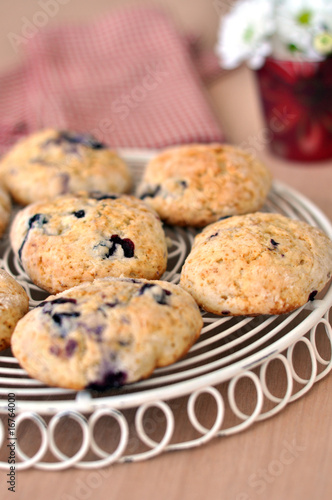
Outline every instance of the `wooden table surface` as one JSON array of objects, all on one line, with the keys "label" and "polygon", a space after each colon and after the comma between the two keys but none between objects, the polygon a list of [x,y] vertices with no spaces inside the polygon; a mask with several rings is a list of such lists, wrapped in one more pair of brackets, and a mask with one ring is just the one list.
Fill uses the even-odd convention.
[{"label": "wooden table surface", "polygon": [[[16,493],[7,492],[4,471],[0,471],[0,498],[41,499],[49,498],[58,500],[104,498],[109,500],[142,498],[146,500],[163,499],[199,500],[203,498],[214,500],[247,500],[266,499],[273,500],[314,499],[327,500],[332,498],[332,385],[330,374],[313,387],[308,394],[291,404],[274,417],[254,425],[244,432],[225,438],[216,438],[201,447],[186,451],[166,453],[156,458],[139,463],[121,464],[106,468],[93,476],[91,472],[73,469],[61,472],[43,472],[33,469],[17,473]],[[308,197],[332,219],[332,160],[319,164],[297,164],[286,162],[269,154],[261,133],[264,126],[260,114],[253,76],[247,69],[241,68],[222,77],[208,88],[208,99],[230,142],[244,146],[254,141],[257,153],[270,167],[275,177],[293,187]],[[154,0],[169,10],[180,28],[193,30],[199,34],[204,45],[212,46],[215,40],[219,14],[228,2],[214,2],[210,0]],[[19,61],[19,55],[13,51],[7,36],[9,32],[19,33],[25,18],[30,19],[40,7],[36,0],[10,0],[6,5],[0,19],[0,71]],[[58,7],[60,12],[48,22],[53,23],[68,19],[85,19],[121,4],[136,2],[108,0],[69,0]],[[289,460],[282,460],[286,450],[290,450]],[[200,409],[202,416],[207,407],[202,404]],[[183,421],[183,437],[186,432],[186,422]]]}]

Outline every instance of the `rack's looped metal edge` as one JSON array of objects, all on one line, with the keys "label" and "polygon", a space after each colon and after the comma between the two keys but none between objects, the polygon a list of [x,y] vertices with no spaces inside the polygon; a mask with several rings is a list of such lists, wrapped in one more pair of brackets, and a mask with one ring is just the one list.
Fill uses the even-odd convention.
[{"label": "rack's looped metal edge", "polygon": [[[220,388],[208,385],[191,393],[186,403],[187,417],[193,429],[200,435],[193,439],[183,442],[173,442],[179,405],[159,400],[143,404],[137,408],[133,423],[122,411],[109,407],[96,409],[88,418],[78,411],[61,411],[55,414],[48,423],[36,412],[22,412],[16,420],[17,430],[23,421],[29,420],[37,426],[41,436],[39,448],[32,457],[27,456],[21,449],[17,440],[16,451],[20,461],[16,463],[17,471],[33,467],[41,470],[56,471],[74,467],[81,469],[99,469],[117,462],[135,462],[148,459],[167,451],[190,449],[201,445],[216,437],[224,437],[243,431],[258,421],[264,420],[277,414],[288,404],[298,399],[309,391],[314,383],[326,376],[332,370],[332,328],[329,322],[329,310],[314,327],[304,336],[299,338],[284,351],[261,364],[258,370],[247,370],[233,377],[229,382],[226,396],[221,394]],[[71,457],[66,456],[56,445],[55,434],[58,423],[63,420],[76,420],[82,431],[82,439],[78,451]],[[98,422],[101,417],[108,417],[117,428],[119,438],[116,448],[111,452],[106,452],[97,444],[94,434]],[[271,393],[266,380],[266,373],[271,362],[276,360],[281,362],[285,371],[286,386],[283,397],[277,397]],[[241,378],[252,382],[255,391],[256,403],[250,415],[245,414],[238,406],[236,398],[236,387]],[[298,375],[293,362],[293,350],[300,343],[304,343],[311,360],[311,370],[308,378],[304,379]],[[209,395],[212,399],[211,407],[214,407],[214,420],[209,428],[200,423],[195,409],[196,401],[203,395]],[[318,334],[325,333],[331,346],[330,358],[326,360],[322,358],[317,348],[317,337],[319,323],[324,327]],[[151,429],[151,420],[156,426],[162,423],[164,433],[158,442],[149,437],[149,421]],[[228,428],[223,427],[226,410],[231,412],[239,422]],[[0,448],[5,439],[4,426],[0,419]],[[152,409],[158,409],[159,413],[152,418],[145,419],[146,412]],[[56,461],[45,462],[43,459],[47,451],[51,452]],[[89,451],[94,453],[95,459],[83,460]],[[0,461],[0,469],[8,469],[8,463]],[[262,411],[266,402],[274,406],[268,410]],[[294,392],[294,383],[302,386]],[[144,445],[147,450],[134,452]]]}]

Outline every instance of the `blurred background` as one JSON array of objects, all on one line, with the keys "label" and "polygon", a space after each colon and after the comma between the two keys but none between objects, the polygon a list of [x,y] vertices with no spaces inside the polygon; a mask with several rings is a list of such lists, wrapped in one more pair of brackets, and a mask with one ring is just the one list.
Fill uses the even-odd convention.
[{"label": "blurred background", "polygon": [[[48,21],[41,29],[46,29],[52,26],[70,22],[86,22],[127,6],[154,6],[160,8],[170,16],[178,30],[187,35],[195,36],[200,47],[213,50],[216,44],[219,21],[221,16],[228,10],[232,0],[96,0],[49,0],[51,9],[51,2],[56,1],[58,6],[57,13],[48,17]],[[221,77],[213,80],[207,87],[207,96],[214,113],[229,141],[234,143],[241,144],[262,127],[262,123],[259,112],[257,112],[256,91],[253,77],[248,69],[243,67],[237,70],[229,72]],[[23,43],[14,48],[9,33],[21,35],[23,29],[38,19],[38,11],[45,11],[48,0],[14,0],[2,4],[0,20],[0,72],[10,68],[21,59],[24,48]],[[260,153],[265,148],[265,144],[259,144]]]},{"label": "blurred background", "polygon": [[[115,9],[134,5],[157,6],[170,14],[179,28],[185,32],[192,32],[198,35],[205,47],[213,47],[216,41],[218,22],[221,13],[226,11],[232,0],[132,0],[58,0],[59,10],[55,16],[49,18],[49,26],[64,21],[80,21],[89,20],[93,17],[102,15]],[[1,37],[0,54],[1,68],[7,65],[17,58],[13,52],[10,42],[7,37],[8,32],[21,33],[24,17],[32,21],[34,14],[42,8],[37,0],[13,0],[9,2],[2,2],[1,8],[0,27]],[[47,0],[41,0],[41,4],[47,4]]]},{"label": "blurred background", "polygon": [[[232,0],[76,0],[12,0],[8,2],[2,2],[0,21],[0,74],[17,64],[22,58],[23,43],[16,47],[13,44],[13,34],[20,36],[26,27],[39,22],[44,25],[40,29],[47,29],[52,26],[61,24],[90,22],[94,18],[102,18],[113,11],[128,6],[153,6],[161,9],[168,14],[179,32],[196,37],[196,41],[201,48],[213,50],[216,43],[220,18],[229,10]],[[276,178],[286,182],[307,195],[322,208],[330,212],[329,193],[325,189],[325,194],[321,192],[322,183],[326,185],[332,182],[332,169],[325,168],[332,165],[331,160],[306,166],[282,160],[268,152],[268,138],[264,132],[264,122],[262,117],[254,73],[244,65],[235,70],[220,72],[219,76],[209,81],[203,81],[202,90],[212,114],[221,128],[227,141],[253,151],[268,164]],[[53,15],[38,17],[38,13],[47,11],[47,4]]]}]

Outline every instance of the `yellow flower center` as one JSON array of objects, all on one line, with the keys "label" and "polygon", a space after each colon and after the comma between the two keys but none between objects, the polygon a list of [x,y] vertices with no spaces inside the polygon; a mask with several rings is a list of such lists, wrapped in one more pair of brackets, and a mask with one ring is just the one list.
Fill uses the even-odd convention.
[{"label": "yellow flower center", "polygon": [[315,50],[319,53],[323,55],[327,55],[331,53],[332,53],[332,34],[331,34],[327,32],[323,32],[323,33],[318,34],[314,39],[313,43]]},{"label": "yellow flower center", "polygon": [[299,24],[304,25],[309,25],[312,17],[312,12],[309,10],[304,10],[297,16],[297,20]]},{"label": "yellow flower center", "polygon": [[248,26],[244,33],[244,39],[246,42],[250,42],[252,40],[254,33],[254,28],[252,26]]}]

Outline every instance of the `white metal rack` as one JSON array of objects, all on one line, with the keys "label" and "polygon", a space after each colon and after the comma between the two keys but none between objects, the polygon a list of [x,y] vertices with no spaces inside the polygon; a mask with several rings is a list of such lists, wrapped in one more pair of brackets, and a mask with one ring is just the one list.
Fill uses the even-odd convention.
[{"label": "white metal rack", "polygon": [[[286,315],[250,317],[218,317],[202,311],[204,326],[200,338],[185,358],[171,366],[156,370],[152,378],[104,393],[80,392],[48,387],[30,378],[8,351],[0,357],[0,448],[7,443],[7,395],[15,392],[17,417],[16,422],[16,454],[19,459],[15,469],[26,469],[33,466],[43,470],[60,470],[72,467],[92,469],[118,462],[137,461],[147,459],[166,451],[186,449],[201,445],[218,436],[225,436],[242,431],[256,422],[277,414],[289,403],[301,397],[319,380],[326,376],[332,368],[332,331],[329,314],[332,304],[332,284],[319,294],[317,299]],[[318,208],[305,197],[279,182],[275,182],[263,210],[282,213],[290,217],[303,220],[322,229],[332,238],[332,225]],[[179,272],[192,243],[195,233],[192,229],[166,228],[167,235],[172,241],[165,279],[176,283],[179,279]],[[47,295],[30,281],[12,254],[7,239],[4,243],[0,265],[14,276],[27,290],[32,308]],[[59,421],[76,421],[81,430],[81,441],[78,451],[71,457],[64,454],[57,445],[55,436]],[[39,449],[29,457],[20,446],[19,429],[24,421],[38,429],[40,434]],[[99,445],[95,435],[102,419],[108,419],[108,426],[117,432],[115,448],[108,452]],[[248,415],[239,407],[236,394],[241,378],[252,385],[252,410]],[[284,394],[278,397],[270,391],[271,362],[281,363],[285,384]],[[196,434],[195,438],[180,442],[173,440],[181,408]],[[210,427],[205,427],[199,420],[196,408],[199,397],[208,397],[215,418]],[[294,363],[294,349],[301,344],[310,360],[309,377],[300,376]],[[147,156],[122,153],[132,166],[135,177],[139,177]],[[319,346],[322,337],[331,347],[328,359],[323,359]],[[148,429],[150,411],[154,411],[153,423],[158,435],[157,441]],[[237,423],[229,426],[225,425],[226,417],[231,412]],[[0,469],[8,469],[8,463],[0,460]]]}]

